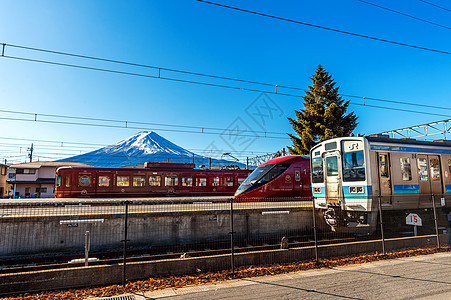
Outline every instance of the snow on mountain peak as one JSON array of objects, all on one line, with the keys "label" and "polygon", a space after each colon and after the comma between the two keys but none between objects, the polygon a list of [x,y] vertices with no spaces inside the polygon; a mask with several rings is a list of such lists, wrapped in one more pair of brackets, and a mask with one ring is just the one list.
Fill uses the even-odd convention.
[{"label": "snow on mountain peak", "polygon": [[147,154],[162,153],[169,153],[177,155],[185,155],[192,156],[192,152],[188,151],[164,138],[152,131],[142,131],[128,138],[117,143],[107,147],[109,152],[113,152],[124,151],[128,153],[138,152]]},{"label": "snow on mountain peak", "polygon": [[[211,159],[207,157],[195,154],[173,143],[152,131],[142,131],[132,136],[117,143],[83,154],[63,159],[58,161],[82,162],[93,166],[106,167],[119,167],[140,164],[147,162],[191,162],[195,160],[196,165],[207,165],[211,163],[218,166],[228,165],[232,162],[226,160],[216,159]],[[244,164],[237,164],[242,166]]]}]

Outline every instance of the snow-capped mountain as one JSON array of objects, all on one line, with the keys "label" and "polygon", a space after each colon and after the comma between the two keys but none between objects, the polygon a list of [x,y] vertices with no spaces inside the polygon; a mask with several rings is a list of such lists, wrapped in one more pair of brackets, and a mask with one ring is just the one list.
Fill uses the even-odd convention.
[{"label": "snow-capped mountain", "polygon": [[[200,165],[208,166],[210,158],[195,154],[171,142],[152,131],[143,131],[132,136],[115,144],[104,147],[94,151],[60,160],[58,161],[79,162],[99,167],[115,167],[132,166],[149,162],[184,162],[189,163],[193,161],[193,155],[196,167]],[[212,159],[212,166],[219,166],[230,165],[232,161],[216,159]],[[244,166],[244,164],[237,163],[240,166]]]}]

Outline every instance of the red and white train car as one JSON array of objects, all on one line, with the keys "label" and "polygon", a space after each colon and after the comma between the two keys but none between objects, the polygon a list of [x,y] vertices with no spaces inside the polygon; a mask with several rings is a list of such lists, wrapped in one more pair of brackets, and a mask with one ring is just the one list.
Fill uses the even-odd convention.
[{"label": "red and white train car", "polygon": [[238,189],[235,194],[236,201],[261,201],[265,199],[269,200],[279,198],[311,198],[312,194],[310,186],[310,161],[308,156],[292,155],[272,159],[262,164],[251,173]]},{"label": "red and white train car", "polygon": [[55,197],[60,198],[85,197],[131,197],[178,196],[227,195],[232,195],[251,172],[251,170],[221,168],[223,169],[194,169],[195,165],[191,163],[150,162],[145,164],[144,168],[110,168],[88,167],[63,167],[56,170]]}]

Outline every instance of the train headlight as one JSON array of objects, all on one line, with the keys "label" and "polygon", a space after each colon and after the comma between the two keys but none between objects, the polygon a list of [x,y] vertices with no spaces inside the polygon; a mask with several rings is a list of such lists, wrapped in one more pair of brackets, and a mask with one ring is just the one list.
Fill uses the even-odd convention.
[{"label": "train headlight", "polygon": [[313,189],[313,193],[317,194],[321,194],[321,187],[314,187]]}]

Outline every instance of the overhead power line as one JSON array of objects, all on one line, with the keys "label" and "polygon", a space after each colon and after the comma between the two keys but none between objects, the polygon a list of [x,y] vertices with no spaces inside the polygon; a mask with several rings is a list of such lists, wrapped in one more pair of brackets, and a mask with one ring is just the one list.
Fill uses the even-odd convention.
[{"label": "overhead power line", "polygon": [[202,0],[196,0],[196,1],[220,7],[230,9],[247,13],[261,16],[278,20],[297,24],[325,30],[348,35],[377,41],[386,43],[418,49],[432,52],[444,54],[451,55],[451,52],[410,44],[405,43],[371,36],[352,32],[337,29],[318,25],[313,24],[295,20],[263,13],[240,8],[231,6],[208,1]]},{"label": "overhead power line", "polygon": [[[42,142],[53,143],[58,143],[63,144],[63,142],[26,139],[28,141],[35,143],[35,148],[51,150],[65,151],[67,152],[94,151],[100,148],[92,148],[92,146],[86,147],[75,147],[71,145],[69,149],[65,144],[72,144],[69,142],[64,142],[65,147],[61,146],[55,145],[54,146],[50,145],[41,146],[40,144],[36,144],[36,141]],[[232,151],[226,151],[218,149],[204,149],[196,148],[198,149],[188,148],[183,148],[196,154],[201,153],[215,153],[222,154],[225,152],[234,152]],[[24,144],[0,143],[0,148],[4,147],[9,148],[25,148],[29,147],[29,144]],[[256,151],[248,150],[246,151],[238,151],[242,154],[246,153],[251,155],[262,154],[268,153],[264,151]],[[0,139],[15,140],[26,140],[22,139],[6,138],[0,137]],[[111,146],[113,145],[100,145],[104,147]],[[77,154],[71,154],[72,155],[79,155]],[[67,153],[65,154],[69,154],[71,153]]]},{"label": "overhead power line", "polygon": [[[23,57],[12,56],[4,55],[0,57],[39,63],[68,67],[107,72],[123,75],[128,75],[173,81],[201,85],[223,88],[246,91],[257,92],[275,95],[279,95],[293,97],[302,97],[302,95],[285,93],[281,93],[277,88],[282,88],[301,91],[308,91],[302,88],[261,82],[242,79],[194,72],[153,66],[123,61],[109,59],[64,52],[51,50],[18,45],[2,44],[6,46],[35,51],[88,59],[115,63],[133,66],[138,66],[162,70],[168,70],[175,72],[186,74],[192,74],[206,77],[226,80],[265,86],[273,87],[273,90],[262,90],[237,86],[210,83],[192,80],[188,80],[166,77],[161,76],[160,72],[156,75],[120,71],[116,70],[79,65],[62,63],[53,61],[32,59]],[[346,94],[340,94],[341,96],[373,101],[428,108],[446,110],[451,110],[451,107],[428,105],[410,102],[400,101],[370,97]],[[155,123],[148,123],[140,122],[138,123],[149,125],[155,125]],[[107,120],[113,122],[127,122],[118,120]],[[94,118],[86,118],[86,120],[99,120]],[[192,129],[193,126],[186,126]],[[184,127],[182,124],[178,127]],[[160,126],[166,126],[162,124]]]},{"label": "overhead power line", "polygon": [[392,12],[398,14],[426,23],[437,26],[447,29],[451,29],[451,27],[450,27],[443,25],[430,21],[420,18],[398,11],[382,6],[378,5],[374,3],[369,2],[362,0],[357,0],[360,2],[376,7]]},{"label": "overhead power line", "polygon": [[440,6],[430,2],[422,0],[418,0],[432,6],[439,8],[446,11],[451,12],[451,9],[447,9],[447,8]]},{"label": "overhead power line", "polygon": [[[66,121],[44,120],[38,118],[42,114],[13,111],[4,111],[0,110],[2,112],[31,116],[31,119],[7,117],[0,117],[1,120],[21,121],[28,122],[34,122],[55,124],[76,125],[97,127],[130,129],[145,130],[156,130],[152,128],[144,127],[130,126],[130,124],[140,124],[140,122],[126,121],[121,125],[120,125],[89,123]],[[222,129],[214,129],[219,132],[208,131],[203,128],[198,128],[198,131],[177,129],[159,128],[158,131],[165,131],[183,133],[193,133],[215,135],[233,136],[278,139],[288,139],[288,137],[274,136],[270,135],[269,132],[264,132],[260,131],[260,135],[256,132],[248,130]],[[57,117],[62,119],[81,120],[85,120],[89,118],[70,116],[56,115],[52,115],[52,117]],[[254,133],[252,134],[241,134],[240,132]],[[100,121],[107,121],[102,119],[94,119]],[[286,134],[284,133],[273,133],[270,134]],[[173,127],[177,127],[177,125],[173,125]]]},{"label": "overhead power line", "polygon": [[[93,121],[110,122],[120,124],[125,124],[127,128],[127,126],[131,124],[145,125],[154,126],[168,127],[175,128],[183,128],[205,130],[212,130],[219,131],[223,132],[227,130],[226,128],[208,127],[181,125],[173,124],[155,123],[135,121],[131,121],[111,119],[95,118],[88,117],[72,116],[52,114],[34,113],[30,112],[26,112],[7,110],[1,110],[0,108],[0,112],[15,114],[19,114],[32,116],[36,118],[39,116],[46,117],[62,118],[71,119],[84,120]],[[247,132],[269,134],[274,134],[285,135],[286,133],[281,132],[277,132],[252,130],[248,130],[236,129],[235,132]]]}]

